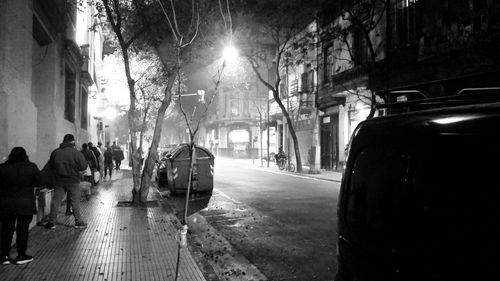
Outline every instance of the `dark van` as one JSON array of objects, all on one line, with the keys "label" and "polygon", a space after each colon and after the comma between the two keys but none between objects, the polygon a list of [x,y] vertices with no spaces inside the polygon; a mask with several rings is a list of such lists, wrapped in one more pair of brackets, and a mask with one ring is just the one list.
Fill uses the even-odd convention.
[{"label": "dark van", "polygon": [[370,119],[359,124],[352,137],[349,147],[344,176],[341,185],[338,209],[338,258],[339,268],[335,281],[392,280],[500,280],[500,95],[489,95],[483,99],[480,94],[456,96],[404,102],[386,107],[405,108],[404,113]]}]

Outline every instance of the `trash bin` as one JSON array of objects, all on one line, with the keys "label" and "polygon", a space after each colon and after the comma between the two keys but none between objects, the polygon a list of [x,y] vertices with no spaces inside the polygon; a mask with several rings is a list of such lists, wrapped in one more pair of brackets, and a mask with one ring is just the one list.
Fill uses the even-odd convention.
[{"label": "trash bin", "polygon": [[[185,193],[187,190],[189,175],[190,161],[189,148],[189,144],[183,144],[171,150],[167,156],[167,169],[168,189],[173,193]],[[214,162],[214,155],[206,148],[199,146],[195,146],[196,152],[196,158],[193,165],[192,183],[192,190],[189,192],[212,192],[213,188]]]}]

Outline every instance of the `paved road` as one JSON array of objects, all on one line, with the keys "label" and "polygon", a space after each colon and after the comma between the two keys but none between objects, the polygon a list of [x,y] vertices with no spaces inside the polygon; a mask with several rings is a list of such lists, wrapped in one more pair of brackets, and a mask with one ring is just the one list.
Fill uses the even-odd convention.
[{"label": "paved road", "polygon": [[239,253],[243,255],[271,280],[332,280],[336,271],[336,213],[339,184],[337,183],[308,178],[268,172],[243,165],[237,161],[216,161],[214,191],[206,208],[199,212],[209,224],[220,232]]}]

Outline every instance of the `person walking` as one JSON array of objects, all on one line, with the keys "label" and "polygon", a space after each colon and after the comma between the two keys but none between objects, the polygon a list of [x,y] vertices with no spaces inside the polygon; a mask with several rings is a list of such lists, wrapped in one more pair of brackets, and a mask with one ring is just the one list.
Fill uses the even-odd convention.
[{"label": "person walking", "polygon": [[88,145],[89,150],[90,150],[93,152],[96,159],[96,165],[97,163],[96,171],[93,172],[94,182],[97,185],[99,182],[100,177],[96,177],[94,173],[99,172],[100,174],[101,168],[101,161],[99,160],[102,155],[101,151],[95,146],[94,146],[92,142],[89,142]]},{"label": "person walking", "polygon": [[120,146],[116,146],[114,150],[112,148],[113,152],[113,155],[115,163],[115,168],[116,170],[120,170],[121,162],[124,158],[124,154],[123,151]]},{"label": "person walking", "polygon": [[111,147],[108,147],[106,151],[104,153],[104,179],[106,179],[107,173],[109,170],[109,178],[111,181],[113,166],[113,153]]},{"label": "person walking", "polygon": [[120,148],[119,147],[116,143],[116,141],[113,141],[111,147],[113,153],[116,149]]},{"label": "person walking", "polygon": [[33,261],[33,257],[25,253],[28,247],[29,225],[37,211],[35,195],[34,191],[35,187],[42,185],[42,176],[36,164],[29,161],[28,155],[23,147],[14,147],[8,157],[7,161],[0,165],[0,217],[2,225],[1,236],[1,249],[0,262],[3,264],[11,264],[10,252],[14,230],[16,233],[16,246],[18,255],[15,260],[15,264],[24,264]]},{"label": "person walking", "polygon": [[63,141],[58,148],[52,152],[49,161],[55,177],[54,196],[51,204],[51,208],[48,221],[45,225],[45,229],[54,229],[59,209],[65,190],[71,198],[72,204],[72,210],[75,221],[74,228],[84,228],[88,226],[83,220],[80,210],[80,198],[81,194],[80,189],[80,182],[82,177],[82,173],[86,170],[88,164],[83,154],[76,149],[74,136],[70,134],[66,134],[63,139]]},{"label": "person walking", "polygon": [[99,168],[100,178],[101,180],[104,176],[104,154],[105,150],[103,146],[102,147],[102,142],[98,142],[97,147],[98,151],[99,149],[100,155],[98,156]]},{"label": "person walking", "polygon": [[95,181],[93,175],[96,170],[97,172],[97,160],[94,154],[89,148],[87,143],[83,143],[85,144],[82,144],[82,148],[81,152],[87,161],[88,164],[91,171],[90,176],[86,176],[85,180],[89,181],[92,185],[91,184],[92,189],[95,185]]}]

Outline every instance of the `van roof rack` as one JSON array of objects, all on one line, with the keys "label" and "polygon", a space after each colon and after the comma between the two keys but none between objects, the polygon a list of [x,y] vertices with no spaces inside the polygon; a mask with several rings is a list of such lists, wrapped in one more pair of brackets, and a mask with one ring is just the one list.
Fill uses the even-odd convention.
[{"label": "van roof rack", "polygon": [[468,94],[466,93],[475,94],[479,94],[492,92],[496,92],[496,93],[500,92],[500,87],[488,87],[486,88],[465,88],[457,92],[457,95]]},{"label": "van roof rack", "polygon": [[[451,106],[472,104],[496,102],[500,102],[500,87],[490,87],[488,88],[466,88],[459,91],[454,95],[430,98],[426,98],[423,92],[420,98],[414,96],[418,94],[411,94],[413,97],[406,99],[396,99],[396,102],[381,104],[376,104],[374,108],[381,109],[385,108],[390,109],[399,109],[407,111],[415,111],[439,107],[446,107]],[[404,96],[402,91],[390,91],[384,94],[387,96],[395,96],[397,97]],[[412,91],[416,93],[420,91]]]}]

